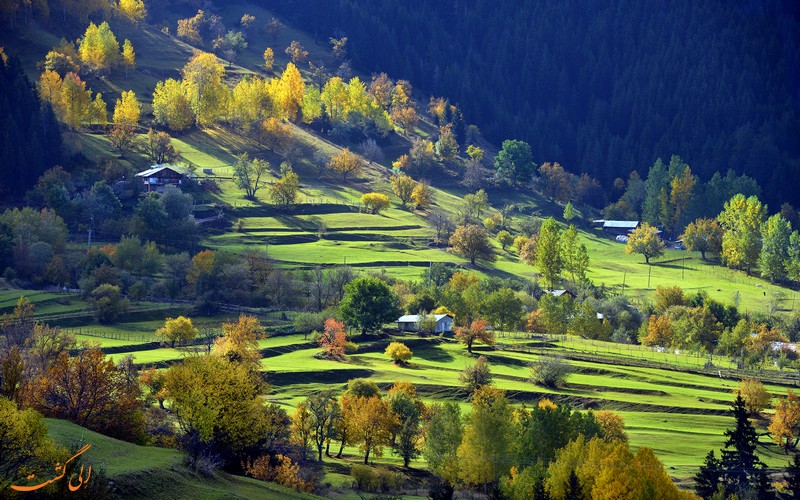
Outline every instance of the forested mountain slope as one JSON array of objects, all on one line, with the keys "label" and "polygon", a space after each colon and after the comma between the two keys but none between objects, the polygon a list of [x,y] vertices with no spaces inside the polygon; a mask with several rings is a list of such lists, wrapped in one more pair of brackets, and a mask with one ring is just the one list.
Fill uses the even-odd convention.
[{"label": "forested mountain slope", "polygon": [[585,171],[609,184],[617,177],[626,178],[631,169],[642,171],[657,158],[679,153],[703,179],[729,168],[756,178],[764,189],[764,198],[774,207],[787,200],[796,205],[800,198],[794,187],[800,184],[800,56],[797,3],[789,1],[695,1],[623,0],[611,3],[596,0],[496,2],[420,0],[412,3],[381,0],[365,3],[353,0],[278,0],[268,2],[271,8],[324,39],[338,31],[349,38],[348,50],[357,69],[389,72],[395,78],[409,78],[419,88],[459,103],[468,122],[475,122],[492,141],[518,137],[530,143],[537,161],[558,161],[574,171]]}]

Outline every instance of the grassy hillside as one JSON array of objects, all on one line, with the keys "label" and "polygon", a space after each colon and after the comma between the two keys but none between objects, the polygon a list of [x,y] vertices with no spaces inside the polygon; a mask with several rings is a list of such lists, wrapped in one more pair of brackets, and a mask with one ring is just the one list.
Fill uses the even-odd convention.
[{"label": "grassy hillside", "polygon": [[[245,199],[230,177],[235,155],[245,152],[269,159],[273,168],[267,182],[275,180],[282,157],[223,127],[195,129],[174,136],[173,143],[180,150],[184,162],[201,169],[211,169],[222,192],[201,195],[199,202],[224,204],[226,217],[233,223],[241,222],[242,231],[208,236],[203,243],[210,248],[240,251],[249,248],[268,248],[269,256],[291,268],[347,263],[364,270],[384,269],[401,279],[416,279],[430,262],[449,262],[463,265],[465,261],[452,253],[430,246],[433,233],[425,212],[406,210],[392,194],[393,205],[379,216],[359,213],[359,197],[368,190],[390,193],[389,178],[391,161],[408,149],[408,142],[394,134],[381,144],[387,156],[382,165],[372,162],[360,177],[343,184],[338,176],[318,170],[311,157],[320,150],[331,156],[345,146],[356,148],[357,144],[335,144],[304,127],[292,124],[292,129],[300,155],[292,162],[301,179],[299,205],[290,212],[277,212],[269,203],[266,189],[262,189],[254,201]],[[625,256],[623,245],[587,228],[581,235],[591,254],[589,277],[597,284],[637,297],[646,297],[659,285],[678,284],[690,292],[700,290],[725,303],[737,303],[743,311],[764,310],[771,302],[780,301],[779,309],[790,310],[794,308],[794,292],[699,259],[699,255],[670,250],[652,266],[643,265],[641,256]],[[121,90],[133,89],[144,103],[146,114],[156,81],[179,76],[179,70],[191,56],[193,48],[174,36],[165,35],[159,28],[165,24],[173,31],[178,14],[160,20],[158,26],[134,27],[118,19],[110,22],[119,40],[130,38],[137,52],[137,69],[126,75],[121,69],[101,78],[88,79],[87,85],[104,96],[110,108]],[[282,49],[295,39],[304,44],[315,64],[335,65],[328,48],[314,42],[309,36],[288,26],[274,41],[258,29],[248,36],[249,47],[237,58],[237,63],[227,70],[230,85],[247,73],[267,75],[260,56],[265,46],[275,47],[277,72],[288,61]],[[35,65],[62,36],[72,40],[83,33],[50,28],[50,32],[34,23],[0,34],[0,41],[9,53],[21,58],[33,81],[39,76]],[[67,133],[66,142],[71,153],[81,153],[91,160],[112,159],[141,170],[150,164],[143,156],[131,152],[121,159],[103,135]],[[512,226],[531,216],[561,215],[562,207],[533,194],[492,191],[489,202],[496,208],[511,203],[520,207],[513,214]],[[434,186],[434,209],[453,213],[465,191],[454,183],[450,173],[438,168],[425,175]],[[484,275],[534,277],[537,270],[521,263],[512,251],[502,251],[496,242],[498,260],[492,263],[481,263],[475,271]],[[226,5],[220,13],[229,24],[246,12],[265,22],[273,13],[251,4]],[[424,134],[434,129],[432,124],[423,122],[419,131]],[[113,242],[119,234],[99,234],[99,238]],[[151,117],[143,117],[145,127]]]},{"label": "grassy hillside", "polygon": [[190,472],[182,463],[182,454],[176,450],[135,445],[105,436],[63,420],[46,419],[50,436],[59,444],[73,448],[88,444],[92,447],[82,455],[84,463],[104,471],[113,484],[113,492],[116,498],[162,498],[213,499],[234,498],[238,499],[285,498],[316,498],[273,484],[219,472],[210,478]]}]

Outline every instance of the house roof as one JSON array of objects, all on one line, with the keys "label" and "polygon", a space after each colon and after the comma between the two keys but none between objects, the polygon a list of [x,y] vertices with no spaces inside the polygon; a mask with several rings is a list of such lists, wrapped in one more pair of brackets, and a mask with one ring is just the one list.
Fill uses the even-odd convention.
[{"label": "house roof", "polygon": [[136,177],[149,177],[158,173],[166,169],[187,177],[193,177],[194,175],[189,171],[185,168],[180,166],[169,164],[160,164],[152,166],[146,170],[135,174]]},{"label": "house roof", "polygon": [[[417,315],[405,315],[400,317],[396,322],[401,323],[416,323],[422,320],[421,315],[415,314]],[[445,314],[434,314],[434,318],[435,318],[437,322],[446,317],[450,317],[452,319],[451,315]]]},{"label": "house roof", "polygon": [[566,294],[568,295],[572,295],[572,293],[567,290],[563,289],[558,289],[560,290],[545,290],[545,294],[546,293],[550,294],[556,297],[559,297]]},{"label": "house roof", "polygon": [[605,220],[603,223],[603,228],[635,228],[639,226],[639,221],[614,220]]}]

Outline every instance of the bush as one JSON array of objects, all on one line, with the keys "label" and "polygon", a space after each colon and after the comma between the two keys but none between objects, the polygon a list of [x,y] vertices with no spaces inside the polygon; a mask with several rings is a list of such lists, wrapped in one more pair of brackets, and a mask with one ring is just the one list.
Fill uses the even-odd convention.
[{"label": "bush", "polygon": [[470,365],[465,368],[459,376],[459,380],[465,385],[465,387],[470,394],[474,392],[482,386],[491,385],[492,381],[492,376],[486,356],[479,356],[474,365]]},{"label": "bush", "polygon": [[372,468],[366,465],[357,464],[352,466],[350,474],[354,481],[353,486],[357,491],[373,491],[377,490],[378,484],[378,480],[376,475]]},{"label": "bush", "polygon": [[563,383],[570,370],[570,366],[559,357],[542,357],[537,361],[533,362],[530,366],[531,370],[531,381],[536,384],[551,388],[556,387]]},{"label": "bush", "polygon": [[386,349],[384,354],[391,357],[393,361],[397,364],[403,365],[407,363],[412,357],[413,353],[405,344],[397,342],[391,342]]},{"label": "bush", "polygon": [[359,491],[378,492],[393,492],[398,491],[403,483],[403,475],[382,467],[373,468],[369,466],[361,464],[356,464],[351,467],[351,476],[353,479],[353,487]]}]

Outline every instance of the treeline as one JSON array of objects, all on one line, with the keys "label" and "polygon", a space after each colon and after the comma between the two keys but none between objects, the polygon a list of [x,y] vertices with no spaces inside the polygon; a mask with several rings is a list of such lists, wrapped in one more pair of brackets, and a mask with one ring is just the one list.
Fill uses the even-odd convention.
[{"label": "treeline", "polygon": [[799,199],[791,186],[798,185],[798,110],[796,93],[799,79],[797,16],[792,2],[774,1],[757,5],[742,1],[727,5],[683,1],[667,5],[655,1],[606,3],[587,0],[559,3],[528,2],[498,5],[494,2],[445,3],[427,0],[410,6],[388,1],[373,2],[368,9],[353,0],[306,2],[284,0],[269,3],[269,7],[324,40],[338,31],[349,37],[348,51],[355,66],[366,71],[383,71],[410,80],[429,93],[449,96],[495,142],[515,136],[530,143],[538,161],[559,161],[572,169],[589,172],[608,186],[615,179],[672,152],[680,152],[705,179],[730,168],[759,180],[770,203]]},{"label": "treeline", "polygon": [[21,196],[46,169],[58,163],[61,156],[61,133],[52,109],[49,105],[40,103],[34,87],[27,78],[18,60],[9,56],[0,47],[0,195]]}]

